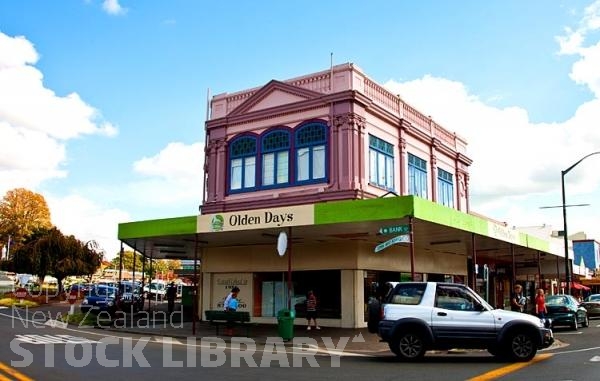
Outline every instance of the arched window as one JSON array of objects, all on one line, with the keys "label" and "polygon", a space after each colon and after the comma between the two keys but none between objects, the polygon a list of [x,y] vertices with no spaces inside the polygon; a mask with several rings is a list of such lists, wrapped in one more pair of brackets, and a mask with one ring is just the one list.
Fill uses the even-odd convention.
[{"label": "arched window", "polygon": [[284,185],[289,183],[289,160],[290,138],[289,132],[281,130],[276,130],[267,133],[262,139],[261,153],[262,155],[262,186],[267,187]]},{"label": "arched window", "polygon": [[327,128],[324,123],[316,122],[312,122],[297,128],[295,135],[296,159],[296,181],[297,183],[326,181],[327,171]]},{"label": "arched window", "polygon": [[251,136],[243,136],[236,139],[230,145],[230,191],[245,191],[255,188],[256,182],[256,165],[257,143],[256,138]]}]

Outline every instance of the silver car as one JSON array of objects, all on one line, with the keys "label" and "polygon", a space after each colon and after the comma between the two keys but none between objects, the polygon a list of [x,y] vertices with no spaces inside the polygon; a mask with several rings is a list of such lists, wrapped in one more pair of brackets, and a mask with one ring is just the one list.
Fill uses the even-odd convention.
[{"label": "silver car", "polygon": [[586,309],[588,314],[588,316],[592,317],[593,316],[600,316],[600,294],[592,294],[588,296],[584,299],[584,300],[580,305]]}]

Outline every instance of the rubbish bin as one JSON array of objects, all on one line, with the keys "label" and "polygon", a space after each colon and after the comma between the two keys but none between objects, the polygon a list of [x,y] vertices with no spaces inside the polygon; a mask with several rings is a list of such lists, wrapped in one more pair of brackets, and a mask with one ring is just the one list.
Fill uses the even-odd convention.
[{"label": "rubbish bin", "polygon": [[294,325],[295,311],[293,310],[283,309],[278,312],[277,316],[278,322],[278,332],[281,338],[285,340],[289,340],[293,339],[294,335]]}]

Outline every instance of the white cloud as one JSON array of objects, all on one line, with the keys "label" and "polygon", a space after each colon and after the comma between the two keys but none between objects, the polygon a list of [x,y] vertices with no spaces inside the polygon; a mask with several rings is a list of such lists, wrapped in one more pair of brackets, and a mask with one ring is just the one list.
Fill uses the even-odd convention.
[{"label": "white cloud", "polygon": [[600,57],[600,42],[585,47],[585,42],[591,33],[600,30],[600,0],[597,0],[593,3],[585,8],[583,17],[578,27],[574,30],[569,27],[565,28],[565,35],[555,37],[559,45],[559,54],[566,55],[577,55],[581,58],[573,65],[570,77],[577,83],[587,86],[594,94],[596,98],[600,98]]},{"label": "white cloud", "polygon": [[[403,82],[390,80],[385,86],[447,129],[465,137],[468,143],[468,154],[474,161],[470,170],[471,202],[472,209],[494,218],[519,226],[538,225],[548,222],[557,229],[562,229],[562,215],[560,210],[540,210],[539,206],[560,205],[560,173],[588,153],[600,151],[600,129],[596,128],[600,117],[600,41],[584,41],[591,38],[590,31],[600,29],[600,0],[587,7],[581,25],[575,30],[568,29],[565,36],[557,37],[561,54],[575,55],[579,59],[573,64],[570,77],[576,82],[587,86],[595,95],[593,99],[579,106],[572,117],[561,123],[532,123],[525,109],[518,107],[497,108],[489,105],[470,92],[463,83],[427,75],[419,79]],[[595,200],[600,196],[598,166],[600,155],[580,163],[566,178],[569,200]],[[597,222],[600,206],[592,206],[581,208],[569,208],[569,232],[586,231],[590,236],[600,239],[600,226]]]},{"label": "white cloud", "polygon": [[45,197],[51,211],[51,217],[54,224],[66,235],[73,235],[80,240],[85,242],[91,240],[96,241],[104,252],[106,257],[110,260],[116,256],[120,249],[120,243],[117,237],[117,233],[118,227],[117,222],[128,221],[130,218],[128,214],[120,210],[99,205],[84,197],[77,195],[70,195],[63,197],[55,197],[53,196]]},{"label": "white cloud", "polygon": [[62,167],[66,159],[65,145],[68,140],[85,135],[98,135],[113,136],[118,132],[111,123],[101,120],[99,112],[94,108],[86,103],[75,93],[62,97],[44,86],[42,73],[34,66],[39,57],[33,45],[23,37],[10,37],[0,32],[0,99],[0,139],[2,143],[2,155],[0,159],[0,192],[19,186],[35,189],[41,182],[54,178],[63,178],[68,174]]},{"label": "white cloud", "polygon": [[189,205],[189,215],[198,213],[198,204],[202,201],[203,179],[204,147],[203,143],[196,143],[189,145],[177,142],[168,144],[163,150],[153,157],[144,157],[133,164],[134,170],[144,178],[131,184],[130,183],[128,193],[137,195],[135,198],[136,202],[154,206],[183,205]]},{"label": "white cloud", "polygon": [[104,0],[102,4],[102,7],[105,12],[112,15],[123,15],[127,13],[127,8],[123,8],[119,3],[119,0]]},{"label": "white cloud", "polygon": [[[22,187],[35,191],[40,185],[49,180],[66,178],[68,173],[64,166],[66,161],[66,145],[69,140],[86,135],[114,136],[118,131],[111,123],[101,119],[99,111],[87,104],[75,92],[62,97],[44,86],[42,73],[35,67],[39,57],[32,43],[24,37],[11,37],[0,32],[0,141],[2,145],[0,157],[0,195],[11,189]],[[103,245],[108,254],[113,251],[116,240],[116,222],[126,218],[125,213],[115,210],[105,210],[82,197],[49,198],[44,195],[50,207],[53,223],[67,234],[73,234],[81,240],[97,239]]]}]

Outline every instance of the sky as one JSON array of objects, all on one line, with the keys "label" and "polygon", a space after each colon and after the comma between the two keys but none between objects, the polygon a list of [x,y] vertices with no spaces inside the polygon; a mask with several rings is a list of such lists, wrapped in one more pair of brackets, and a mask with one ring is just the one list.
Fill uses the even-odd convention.
[{"label": "sky", "polygon": [[[201,203],[204,132],[208,95],[237,91],[328,69],[332,56],[334,64],[353,62],[366,74],[445,127],[468,140],[468,156],[474,161],[470,169],[471,210],[513,226],[549,226],[562,230],[562,210],[539,207],[561,205],[561,172],[588,154],[600,151],[600,0],[404,1],[296,1],[210,2],[183,0],[80,0],[60,1],[8,0],[0,1],[0,197],[13,188],[23,187],[43,195],[49,205],[52,221],[64,233],[99,242],[109,260],[118,254],[120,244],[116,237],[119,222],[197,215]],[[564,176],[568,204],[591,204],[567,209],[569,233],[582,232],[600,241],[600,155],[592,155]]]}]

